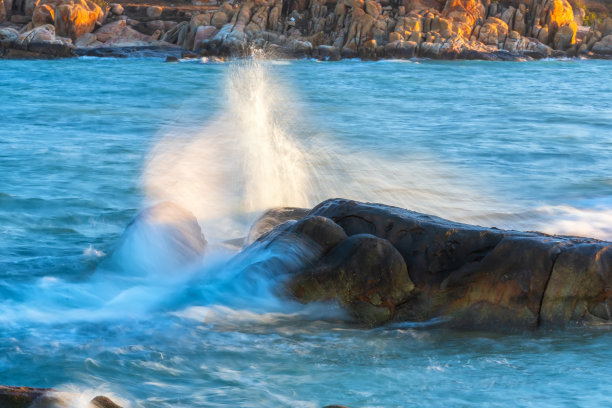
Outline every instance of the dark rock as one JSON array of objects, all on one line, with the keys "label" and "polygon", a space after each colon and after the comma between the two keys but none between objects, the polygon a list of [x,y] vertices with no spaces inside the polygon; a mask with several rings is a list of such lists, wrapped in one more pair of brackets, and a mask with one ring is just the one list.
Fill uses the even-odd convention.
[{"label": "dark rock", "polygon": [[568,248],[559,255],[555,263],[543,298],[540,319],[542,325],[564,325],[571,322],[608,323],[612,320],[612,298],[611,294],[612,282],[612,244],[596,242],[578,245]]},{"label": "dark rock", "polygon": [[79,56],[109,57],[114,58],[126,58],[130,57],[139,58],[165,58],[169,56],[180,58],[182,50],[176,47],[160,46],[142,46],[112,47],[85,48],[75,49],[74,53]]},{"label": "dark rock", "polygon": [[246,244],[248,245],[256,241],[260,237],[277,226],[291,220],[297,220],[302,218],[307,215],[310,210],[301,208],[289,207],[281,207],[277,208],[269,209],[256,220],[250,229],[247,237]]},{"label": "dark rock", "polygon": [[112,401],[112,400],[107,397],[103,396],[96,396],[96,397],[92,399],[89,405],[89,408],[123,408]]},{"label": "dark rock", "polygon": [[408,276],[404,260],[397,250],[386,240],[367,234],[358,234],[344,240],[338,244],[312,268],[300,272],[291,279],[289,286],[291,293],[302,302],[337,300],[354,314],[360,321],[370,325],[377,325],[387,322],[394,314],[396,306],[406,301],[415,287]]},{"label": "dark rock", "polygon": [[14,386],[0,386],[0,407],[5,408],[28,408],[33,402],[47,394],[55,390],[48,388],[12,387]]},{"label": "dark rock", "polygon": [[[311,253],[301,265],[292,269],[293,276],[286,286],[299,301],[337,300],[366,324],[378,324],[388,321],[424,321],[442,317],[450,326],[469,329],[519,330],[534,329],[542,325],[612,323],[612,244],[591,239],[502,230],[462,224],[390,206],[335,199],[318,204],[303,220],[276,227],[260,239],[273,247],[281,237],[286,248],[300,247],[305,242],[313,242],[323,250]],[[350,237],[345,240],[337,225]]]},{"label": "dark rock", "polygon": [[174,56],[168,56],[167,58],[166,56],[165,62],[179,62],[179,58],[178,58]]}]

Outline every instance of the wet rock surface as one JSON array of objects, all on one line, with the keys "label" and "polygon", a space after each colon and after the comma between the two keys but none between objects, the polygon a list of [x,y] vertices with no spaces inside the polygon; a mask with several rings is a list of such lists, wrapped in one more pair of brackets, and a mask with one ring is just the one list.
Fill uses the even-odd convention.
[{"label": "wet rock surface", "polygon": [[[327,300],[337,301],[353,314],[357,320],[368,325],[376,325],[391,321],[426,321],[439,318],[451,327],[503,331],[530,330],[542,327],[610,323],[612,316],[612,243],[577,237],[553,236],[535,232],[509,231],[457,223],[439,218],[379,204],[369,204],[334,198],[320,204],[301,220],[279,226],[260,237],[258,242],[273,247],[281,239],[299,247],[305,242],[315,242],[320,250],[315,252],[298,267],[294,267],[286,286],[289,294],[304,303]],[[303,226],[309,223],[328,226],[312,234]]]}]

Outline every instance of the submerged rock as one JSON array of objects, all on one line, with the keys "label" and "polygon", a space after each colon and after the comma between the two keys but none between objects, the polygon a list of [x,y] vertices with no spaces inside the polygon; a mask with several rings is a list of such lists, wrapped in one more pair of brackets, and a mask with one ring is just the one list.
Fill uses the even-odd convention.
[{"label": "submerged rock", "polygon": [[[289,294],[303,302],[336,300],[350,311],[361,322],[372,325],[393,321],[425,321],[441,317],[449,326],[467,329],[517,330],[534,329],[541,326],[556,326],[612,322],[612,243],[577,237],[554,236],[533,232],[509,231],[457,223],[428,215],[379,204],[369,204],[335,198],[319,204],[305,218],[290,226],[281,225],[259,239],[273,246],[278,239],[293,240],[295,247],[314,240],[322,249],[293,271],[286,285]],[[335,227],[318,229],[316,234],[298,226],[312,222]]]},{"label": "submerged rock", "polygon": [[168,274],[189,266],[201,258],[205,251],[207,243],[195,216],[190,212],[171,202],[162,202],[139,213],[126,228],[112,256],[112,262],[115,262],[120,269],[127,269],[133,272]]}]

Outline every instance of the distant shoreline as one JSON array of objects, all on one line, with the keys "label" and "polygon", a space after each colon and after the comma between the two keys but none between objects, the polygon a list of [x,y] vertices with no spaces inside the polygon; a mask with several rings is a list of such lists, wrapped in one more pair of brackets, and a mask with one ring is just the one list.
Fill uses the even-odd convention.
[{"label": "distant shoreline", "polygon": [[591,26],[584,25],[588,16],[583,8],[574,9],[568,0],[542,0],[492,3],[488,0],[409,0],[401,2],[393,0],[241,0],[219,4],[179,6],[162,2],[157,5],[107,3],[101,0],[42,0],[33,4],[31,0],[0,0],[0,59],[39,59],[66,58],[85,55],[103,57],[152,56],[179,58],[215,57],[222,58],[244,57],[257,50],[277,58],[312,58],[322,60],[360,59],[371,60],[426,58],[440,60],[482,60],[523,61],[547,58],[573,58],[612,59],[612,18],[604,17],[589,22]]}]

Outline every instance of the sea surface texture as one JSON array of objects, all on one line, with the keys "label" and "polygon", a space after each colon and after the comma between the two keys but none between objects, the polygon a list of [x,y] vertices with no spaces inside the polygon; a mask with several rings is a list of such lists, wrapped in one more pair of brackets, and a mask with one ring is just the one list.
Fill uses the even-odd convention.
[{"label": "sea surface texture", "polygon": [[[153,59],[73,59],[53,61],[1,61],[0,75],[0,384],[57,388],[66,392],[67,407],[80,407],[94,395],[105,394],[127,407],[166,408],[221,407],[320,407],[333,403],[356,407],[596,407],[612,405],[612,334],[609,327],[504,334],[449,331],[431,323],[406,323],[368,329],[357,326],[334,304],[302,306],[283,296],[281,279],[272,271],[246,267],[268,256],[292,256],[254,251],[253,257],[229,262],[253,221],[267,208],[284,205],[310,207],[329,197],[341,197],[388,204],[482,226],[582,235],[612,241],[612,86],[610,61],[466,62],[402,61],[316,63],[312,61],[246,61],[218,64],[196,62],[166,63]],[[170,201],[195,214],[209,244],[205,255],[188,265],[180,264],[165,247],[163,231],[125,229],[138,212],[160,201]]]}]

